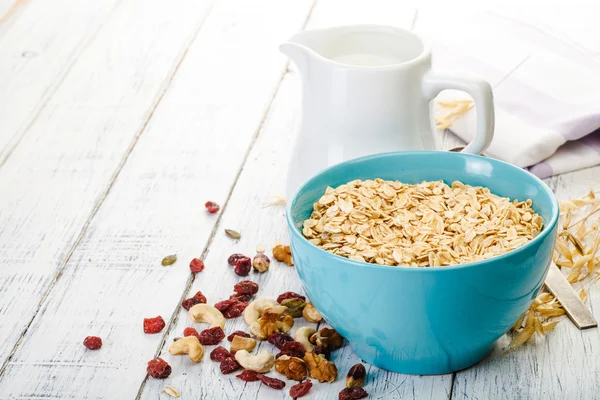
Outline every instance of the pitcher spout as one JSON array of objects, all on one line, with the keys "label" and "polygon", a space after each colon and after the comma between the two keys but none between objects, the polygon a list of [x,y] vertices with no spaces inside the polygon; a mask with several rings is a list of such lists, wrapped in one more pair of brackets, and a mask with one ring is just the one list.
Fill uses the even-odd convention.
[{"label": "pitcher spout", "polygon": [[320,36],[317,31],[302,31],[293,36],[285,43],[281,44],[279,48],[281,52],[287,55],[296,65],[300,72],[301,76],[305,75],[308,65],[316,59],[320,58],[318,53],[315,49],[320,40]]}]

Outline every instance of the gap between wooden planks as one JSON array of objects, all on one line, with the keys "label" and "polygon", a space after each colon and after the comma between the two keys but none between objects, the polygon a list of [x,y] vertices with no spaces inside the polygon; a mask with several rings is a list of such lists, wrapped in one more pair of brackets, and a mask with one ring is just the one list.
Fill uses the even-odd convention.
[{"label": "gap between wooden planks", "polygon": [[12,15],[10,27],[0,26],[8,29],[0,42],[0,57],[4,60],[0,65],[0,119],[2,126],[0,133],[0,167],[4,163],[43,110],[48,101],[61,84],[78,58],[99,32],[102,25],[115,10],[119,0],[100,0],[87,3],[78,0],[32,1],[26,3],[15,1],[12,9],[19,9],[19,19]]},{"label": "gap between wooden planks", "polygon": [[[174,250],[176,236],[181,238],[181,260],[198,256],[197,242],[205,242],[214,221],[201,206],[210,193],[219,203],[224,199],[235,174],[284,70],[286,59],[275,50],[280,42],[299,29],[312,3],[307,1],[284,4],[271,0],[249,5],[239,1],[225,1],[217,4],[181,66],[166,95],[107,198],[68,263],[38,318],[34,322],[0,383],[1,393],[34,393],[45,396],[67,393],[78,398],[102,393],[108,398],[127,395],[122,388],[138,390],[131,382],[141,382],[145,374],[145,362],[151,358],[160,335],[143,335],[140,324],[143,317],[160,313],[166,316],[174,309],[181,292],[178,286],[189,277],[189,269],[166,269],[158,264],[165,252]],[[91,359],[102,354],[87,352],[81,345],[81,339],[95,329],[112,347],[105,344],[103,359]],[[155,294],[157,290],[176,289],[178,294],[168,302]],[[273,20],[264,14],[266,9],[276,10],[281,17]],[[140,303],[126,304],[120,299],[141,299]],[[119,381],[117,386],[105,386],[106,381]],[[64,327],[56,333],[58,319]],[[248,90],[240,95],[239,86],[243,86]],[[198,132],[213,132],[213,135],[199,135]],[[195,223],[190,225],[190,215],[194,215]],[[68,341],[68,351],[62,351]]]},{"label": "gap between wooden planks", "polygon": [[[198,29],[209,4],[199,4],[191,1],[166,9],[157,2],[151,7],[142,7],[143,0],[122,3],[98,34],[94,42],[79,58],[60,87],[48,101],[41,114],[6,164],[0,170],[0,189],[5,193],[0,208],[0,252],[11,256],[2,260],[3,292],[0,304],[5,319],[13,323],[0,325],[0,359],[5,369],[8,356],[16,349],[28,327],[58,279],[71,252],[108,189],[135,140],[161,96],[183,53]],[[129,21],[140,16],[140,22],[134,26]]]}]

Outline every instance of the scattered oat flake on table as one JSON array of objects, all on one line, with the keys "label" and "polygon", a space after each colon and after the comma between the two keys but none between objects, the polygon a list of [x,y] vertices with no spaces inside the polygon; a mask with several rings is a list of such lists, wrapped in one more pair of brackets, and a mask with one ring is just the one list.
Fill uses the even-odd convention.
[{"label": "scattered oat flake on table", "polygon": [[169,386],[166,386],[163,390],[163,392],[167,394],[171,397],[175,398],[179,398],[180,397],[180,393],[175,389]]},{"label": "scattered oat flake on table", "polygon": [[239,239],[241,238],[241,234],[238,232],[234,230],[230,229],[225,229],[225,233],[228,234],[226,235],[234,239]]},{"label": "scattered oat flake on table", "polygon": [[[579,292],[580,299],[585,302],[587,298],[590,287],[600,279],[598,267],[600,261],[597,255],[600,247],[600,201],[595,192],[590,191],[583,198],[567,200],[560,203],[560,218],[557,238],[554,250],[553,260],[561,269],[575,290]],[[514,335],[508,350],[513,350],[536,336],[544,336],[554,329],[559,322],[564,318],[565,312],[558,300],[551,294],[547,292],[542,292],[536,298],[530,307],[519,319],[512,328]],[[528,325],[526,321],[534,321]]]},{"label": "scattered oat flake on table", "polygon": [[162,265],[165,266],[169,266],[175,263],[177,259],[177,255],[175,254],[171,255],[169,255],[164,257],[161,262]]},{"label": "scattered oat flake on table", "polygon": [[273,206],[284,205],[286,204],[286,200],[285,197],[278,195],[272,196],[273,199],[274,197],[274,201],[263,206],[263,208],[271,207]]}]

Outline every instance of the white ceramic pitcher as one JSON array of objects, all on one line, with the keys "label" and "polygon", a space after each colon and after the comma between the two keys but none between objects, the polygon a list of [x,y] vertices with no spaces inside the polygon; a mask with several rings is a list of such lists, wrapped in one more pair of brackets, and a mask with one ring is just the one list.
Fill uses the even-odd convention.
[{"label": "white ceramic pitcher", "polygon": [[457,89],[468,93],[474,100],[477,110],[477,132],[475,138],[463,151],[471,153],[480,153],[487,148],[493,137],[494,117],[493,96],[489,83],[477,77],[464,74],[431,71],[431,51],[419,37],[410,31],[393,27],[370,25],[356,25],[300,32],[279,48],[294,61],[300,72],[303,90],[303,115],[301,130],[291,162],[287,185],[288,198],[303,183],[322,169],[346,160],[370,154],[393,151],[435,149],[431,100],[445,89]]}]

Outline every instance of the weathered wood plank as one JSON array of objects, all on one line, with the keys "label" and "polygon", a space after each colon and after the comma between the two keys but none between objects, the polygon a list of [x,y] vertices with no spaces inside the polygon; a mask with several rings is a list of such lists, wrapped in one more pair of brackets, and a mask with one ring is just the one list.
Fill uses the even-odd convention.
[{"label": "weathered wood plank", "polygon": [[[146,362],[153,357],[163,335],[143,335],[141,319],[161,314],[168,322],[173,310],[179,310],[180,298],[189,281],[188,260],[201,255],[219,215],[208,215],[202,206],[208,198],[224,204],[250,144],[285,70],[286,58],[277,51],[277,45],[301,28],[312,4],[311,0],[283,2],[279,0],[263,0],[251,3],[239,0],[216,3],[157,109],[103,204],[71,257],[39,315],[32,323],[19,349],[9,363],[0,383],[0,393],[8,397],[70,397],[79,399],[94,398],[133,398],[144,379]],[[104,338],[104,347],[96,352],[87,351],[80,342],[89,334],[97,334]],[[207,260],[207,269],[196,281],[203,281],[209,273],[226,272],[223,264]],[[161,257],[172,253],[179,254],[179,261],[172,267],[160,267]],[[184,357],[177,357],[186,366],[188,376],[208,365],[187,365]],[[177,363],[173,363],[174,375],[185,373]],[[207,294],[213,301],[217,295],[207,290]],[[167,19],[182,22],[171,14]],[[197,18],[198,11],[186,10]],[[217,286],[218,278],[211,281],[211,286]],[[203,387],[199,382],[191,382],[197,388]],[[170,37],[170,43],[182,43]],[[151,397],[160,397],[158,389]]]},{"label": "weathered wood plank", "polygon": [[[58,278],[82,230],[109,188],[113,177],[118,171],[163,93],[209,7],[208,2],[182,1],[171,4],[137,0],[123,3],[102,28],[95,40],[72,67],[61,86],[52,96],[13,154],[0,170],[0,269],[0,307],[2,318],[12,323],[0,325],[0,366],[4,363]],[[56,321],[47,321],[53,324],[54,330],[59,338],[62,331]]]},{"label": "weathered wood plank", "polygon": [[0,33],[3,37],[0,41],[0,108],[0,164],[1,166],[41,111],[48,100],[59,86],[78,57],[93,38],[101,25],[114,9],[117,0],[102,0],[87,2],[72,0],[46,1],[29,1],[10,0],[10,6],[4,14],[0,8],[0,15],[5,15],[6,22],[0,24]]}]

